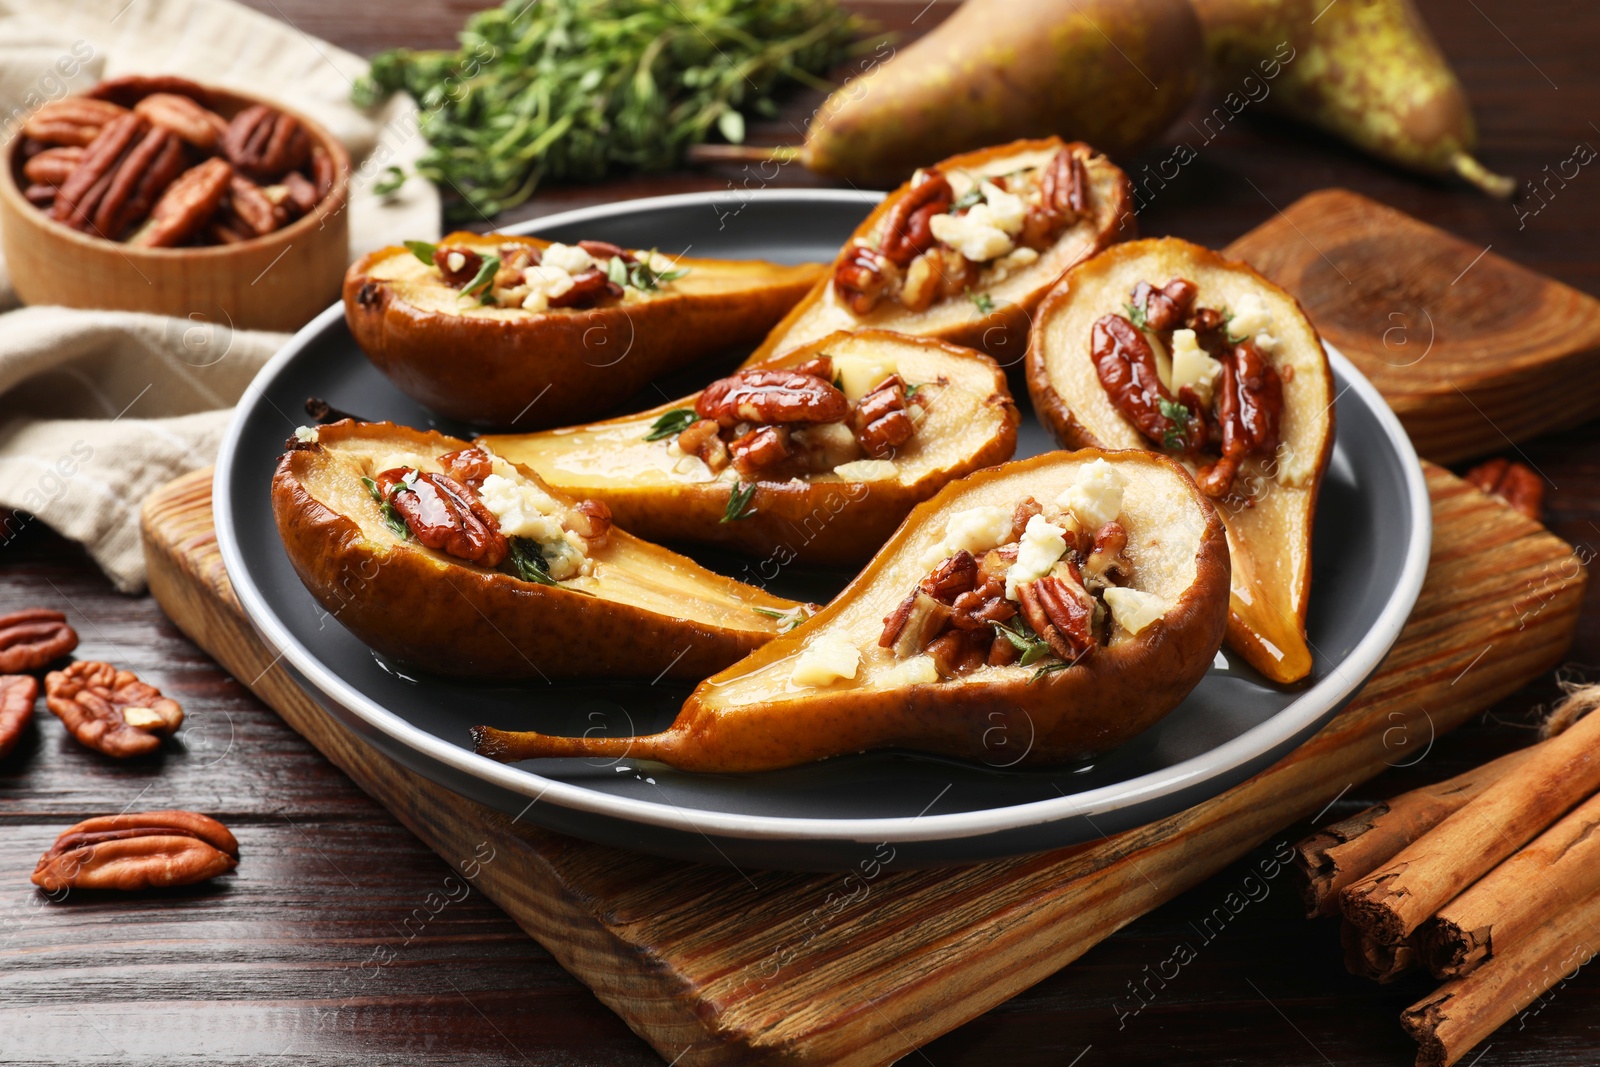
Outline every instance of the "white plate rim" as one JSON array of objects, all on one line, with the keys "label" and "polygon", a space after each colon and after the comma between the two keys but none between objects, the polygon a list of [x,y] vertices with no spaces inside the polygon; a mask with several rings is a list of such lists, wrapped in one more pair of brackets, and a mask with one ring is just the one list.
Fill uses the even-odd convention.
[{"label": "white plate rim", "polygon": [[[232,526],[231,471],[243,431],[243,410],[235,412],[219,451],[213,488],[216,536],[224,564],[244,612],[272,650],[320,692],[382,734],[459,773],[536,801],[641,825],[715,836],[771,841],[931,842],[986,836],[1151,803],[1206,779],[1226,775],[1288,742],[1350,696],[1372,674],[1397,639],[1416,602],[1426,575],[1432,540],[1431,503],[1420,459],[1397,417],[1370,381],[1333,346],[1324,344],[1333,367],[1371,409],[1402,466],[1412,520],[1399,582],[1375,624],[1334,669],[1275,715],[1215,748],[1163,769],[1071,795],[1014,805],[945,814],[851,819],[752,815],[696,809],[691,814],[673,804],[605,794],[485,758],[414,726],[370,699],[325,667],[284,628],[251,579]],[[858,190],[782,190],[694,193],[630,200],[542,217],[498,232],[526,234],[545,228],[664,208],[756,200],[873,203],[882,196]],[[301,329],[261,369],[244,393],[259,392],[311,342],[344,317],[342,303],[333,305]]]}]

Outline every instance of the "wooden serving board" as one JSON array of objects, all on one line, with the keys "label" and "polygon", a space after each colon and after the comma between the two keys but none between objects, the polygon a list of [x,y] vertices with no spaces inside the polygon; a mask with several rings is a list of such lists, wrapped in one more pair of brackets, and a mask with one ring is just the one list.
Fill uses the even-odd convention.
[{"label": "wooden serving board", "polygon": [[1600,301],[1387,206],[1343,189],[1311,193],[1229,246],[1228,254],[1247,261],[1298,298],[1324,338],[1342,351],[1374,382],[1403,422],[1420,455],[1440,463],[1451,463],[1504,449],[1531,436],[1574,426],[1600,415]]},{"label": "wooden serving board", "polygon": [[182,477],[145,501],[143,528],[151,591],[178,626],[261,698],[450,864],[476,874],[475,884],[674,1064],[883,1064],[981,1014],[1074,960],[1112,932],[1225,867],[1284,825],[1313,814],[1339,793],[1397,761],[1396,749],[1448,731],[1558,662],[1572,637],[1585,582],[1584,568],[1567,543],[1437,466],[1425,465],[1435,524],[1430,570],[1415,611],[1381,670],[1351,705],[1309,742],[1253,779],[1188,811],[1092,845],[951,869],[900,871],[888,866],[847,876],[748,871],[686,864],[599,846],[528,826],[431,783],[375,751],[300,690],[245,620],[222,566],[212,522],[209,470]]}]

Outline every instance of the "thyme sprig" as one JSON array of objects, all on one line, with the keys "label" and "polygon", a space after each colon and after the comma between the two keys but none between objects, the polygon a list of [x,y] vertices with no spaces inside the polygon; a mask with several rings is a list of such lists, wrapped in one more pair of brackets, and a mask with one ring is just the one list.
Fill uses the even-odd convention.
[{"label": "thyme sprig", "polygon": [[653,442],[678,435],[698,420],[697,412],[688,408],[671,409],[655,420],[650,431],[643,440]]},{"label": "thyme sprig", "polygon": [[747,519],[757,512],[751,505],[758,486],[754,483],[747,485],[736,482],[731,493],[721,523],[727,523]]},{"label": "thyme sprig", "polygon": [[[459,35],[459,49],[434,51],[392,50],[378,54],[353,91],[354,102],[368,107],[401,90],[410,93],[420,105],[420,128],[429,145],[415,169],[457,199],[447,209],[453,218],[488,217],[525,200],[543,180],[595,181],[616,170],[660,171],[679,165],[687,148],[717,133],[732,143],[743,141],[746,115],[775,116],[774,92],[791,83],[831,88],[819,77],[847,57],[867,24],[832,0],[511,0],[470,17]],[[405,175],[392,167],[379,188],[396,188]]]}]

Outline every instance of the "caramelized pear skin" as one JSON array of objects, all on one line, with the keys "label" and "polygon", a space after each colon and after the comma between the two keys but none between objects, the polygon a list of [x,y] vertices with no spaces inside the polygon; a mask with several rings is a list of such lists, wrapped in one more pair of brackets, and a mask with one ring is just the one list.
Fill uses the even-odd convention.
[{"label": "caramelized pear skin", "polygon": [[[764,262],[680,258],[674,265],[688,272],[652,290],[587,308],[553,307],[538,311],[488,305],[445,281],[441,268],[427,266],[408,248],[396,246],[374,251],[354,263],[346,274],[343,295],[349,329],[364,352],[399,388],[435,412],[475,426],[527,430],[556,425],[611,410],[659,376],[720,352],[756,343],[812,287],[825,269],[819,264],[787,266]],[[440,240],[438,249],[465,249],[485,259],[517,246],[545,253],[552,242],[498,234],[453,233]]]},{"label": "caramelized pear skin", "polygon": [[[894,474],[861,481],[831,473],[742,483],[719,477],[675,447],[675,433],[658,436],[651,429],[678,412],[688,419],[701,393],[634,415],[590,425],[540,433],[478,438],[479,446],[537,472],[550,485],[571,496],[605,501],[618,525],[651,540],[719,545],[783,563],[860,564],[873,555],[914,506],[954,479],[1012,457],[1020,418],[1001,370],[988,356],[944,342],[881,331],[838,332],[778,357],[762,367],[793,368],[825,356],[834,364],[879,367],[878,378],[894,373],[929,401],[914,434],[888,457]],[[727,522],[731,498],[752,486],[741,518]]]},{"label": "caramelized pear skin", "polygon": [[[1323,342],[1295,298],[1246,265],[1180,239],[1137,240],[1112,248],[1070,271],[1042,305],[1031,336],[1027,364],[1028,387],[1036,412],[1058,441],[1068,448],[1182,448],[1153,440],[1113,401],[1101,376],[1094,347],[1100,324],[1112,315],[1129,316],[1133,290],[1142,282],[1158,289],[1179,278],[1196,285],[1192,306],[1223,313],[1221,350],[1237,353],[1233,341],[1248,341],[1254,356],[1263,360],[1282,397],[1276,448],[1245,456],[1225,492],[1211,488],[1232,548],[1232,588],[1228,644],[1269,680],[1280,685],[1299,682],[1311,674],[1313,659],[1305,628],[1311,577],[1311,540],[1318,493],[1331,455],[1334,432],[1334,387]],[[1213,429],[1207,448],[1189,455],[1202,485],[1207,485],[1218,439]]]},{"label": "caramelized pear skin", "polygon": [[954,156],[936,165],[942,173],[963,172],[986,176],[1000,176],[1021,166],[1041,166],[1063,149],[1082,156],[1087,179],[1088,207],[1082,218],[1062,232],[1033,264],[1011,272],[994,284],[954,294],[918,311],[886,299],[866,315],[855,314],[840,301],[834,290],[834,277],[851,255],[851,245],[862,239],[876,240],[886,227],[888,217],[915,191],[910,180],[888,195],[858,228],[825,273],[746,361],[747,367],[840,330],[881,329],[938,339],[987,352],[1004,366],[1018,365],[1022,360],[1032,315],[1045,294],[1067,269],[1117,241],[1134,236],[1136,228],[1132,187],[1126,175],[1090,146],[1051,138],[1015,142]]},{"label": "caramelized pear skin", "polygon": [[[641,737],[562,737],[481,727],[472,730],[477,752],[505,763],[543,757],[601,756],[656,760],[690,771],[736,773],[777,769],[858,751],[895,747],[1007,766],[1055,764],[1106,752],[1148,728],[1180,703],[1210,668],[1228,622],[1229,559],[1224,531],[1215,510],[1177,462],[1151,452],[1056,452],[988,469],[959,480],[916,508],[860,575],[821,613],[697,686],[667,732]],[[1101,458],[1126,480],[1120,520],[1126,529],[1132,588],[1156,598],[1165,608],[1135,633],[1116,628],[1108,641],[1070,663],[988,666],[930,681],[906,681],[900,672],[905,661],[878,643],[885,617],[926,574],[930,550],[939,554],[951,517],[981,507],[1009,508],[1026,498],[1055,499]],[[795,682],[796,663],[822,642],[850,644],[861,652],[856,674],[822,685]]]},{"label": "caramelized pear skin", "polygon": [[[443,472],[440,457],[471,447],[470,442],[386,423],[345,421],[318,428],[313,440],[292,440],[273,477],[271,504],[287,555],[306,587],[329,614],[377,652],[431,673],[475,680],[539,680],[583,676],[698,679],[733,662],[779,633],[784,615],[802,606],[705,570],[682,556],[613,528],[600,546],[589,551],[593,572],[545,585],[472,563],[398,533],[366,482],[394,469]],[[541,484],[532,472],[501,466],[509,482],[541,488],[563,508],[575,503]]]}]

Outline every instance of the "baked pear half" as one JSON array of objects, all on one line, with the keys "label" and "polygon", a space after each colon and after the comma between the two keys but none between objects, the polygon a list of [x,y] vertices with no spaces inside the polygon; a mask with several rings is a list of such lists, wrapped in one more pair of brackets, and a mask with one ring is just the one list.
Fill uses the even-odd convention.
[{"label": "baked pear half", "polygon": [[1125,174],[1087,145],[1053,138],[1022,141],[953,157],[917,173],[876,208],[846,244],[827,275],[773,330],[747,363],[758,363],[842,329],[876,328],[936,338],[988,352],[1006,366],[1021,363],[1032,315],[1045,294],[1067,269],[1135,231],[1132,189]]},{"label": "baked pear half", "polygon": [[718,352],[756,343],[826,272],[822,265],[785,266],[767,262],[677,258],[597,241],[565,245],[532,238],[457,232],[433,245],[421,242],[381,249],[358,260],[346,274],[343,292],[348,327],[367,356],[406,393],[441,415],[477,426],[539,428],[599,414],[621,403],[656,377]]},{"label": "baked pear half", "polygon": [[1063,762],[1107,751],[1147,728],[1179,704],[1206,673],[1223,639],[1228,615],[1229,557],[1219,516],[1178,463],[1152,452],[1052,453],[982,471],[949,485],[915,510],[860,575],[821,613],[696,687],[669,730],[651,736],[574,738],[474,728],[477,752],[507,762],[539,757],[605,755],[658,760],[692,772],[745,772],[779,768],[861,750],[896,747],[1009,765]]},{"label": "baked pear half", "polygon": [[274,515],[289,559],[308,589],[330,614],[376,651],[434,673],[477,680],[511,680],[580,677],[702,678],[738,659],[806,616],[811,609],[705,570],[690,560],[614,528],[603,503],[572,500],[544,485],[536,475],[452,437],[393,425],[347,421],[297,431],[272,480]]},{"label": "baked pear half", "polygon": [[1269,680],[1283,685],[1305,679],[1313,667],[1305,626],[1310,587],[1313,517],[1334,434],[1333,381],[1321,339],[1295,299],[1248,266],[1182,240],[1167,238],[1122,244],[1073,269],[1043,303],[1031,338],[1027,365],[1028,387],[1040,418],[1067,448],[1146,448],[1179,457],[1216,505],[1228,530],[1233,566],[1229,644]]},{"label": "baked pear half", "polygon": [[692,396],[631,416],[566,430],[478,438],[478,446],[531,469],[563,494],[605,502],[618,525],[652,540],[719,544],[771,559],[776,563],[860,564],[874,554],[912,508],[951,480],[1012,457],[1020,418],[1001,371],[986,355],[940,341],[874,330],[838,333],[721,380]]}]

